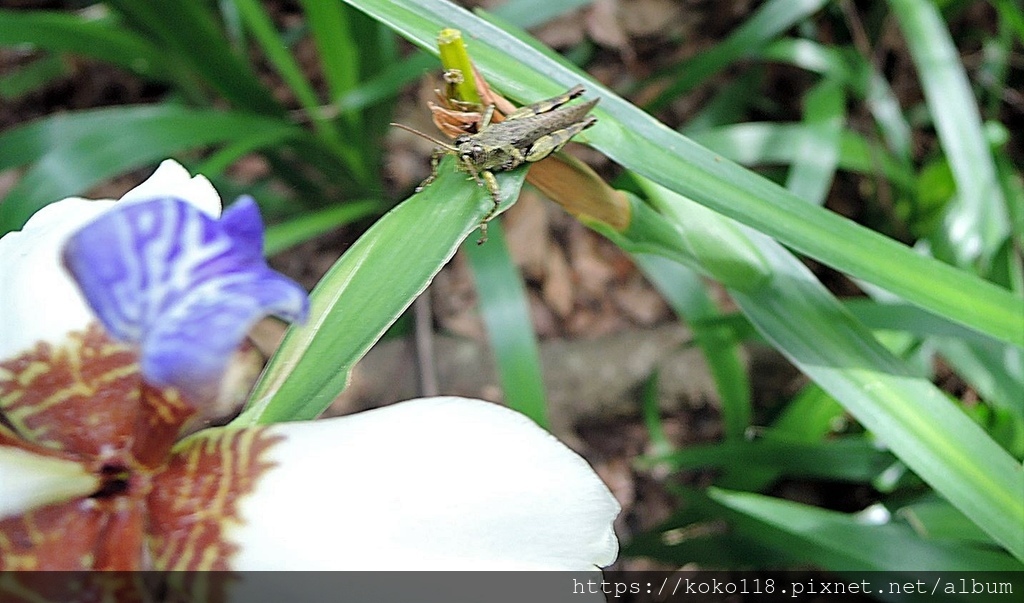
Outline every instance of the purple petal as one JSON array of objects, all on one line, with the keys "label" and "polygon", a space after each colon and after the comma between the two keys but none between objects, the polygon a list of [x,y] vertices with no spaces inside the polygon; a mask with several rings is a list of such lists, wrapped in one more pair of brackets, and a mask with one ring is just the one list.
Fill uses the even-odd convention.
[{"label": "purple petal", "polygon": [[226,210],[218,221],[181,199],[169,197],[118,205],[74,234],[64,246],[63,261],[106,329],[116,338],[141,344],[143,374],[152,384],[177,387],[187,394],[202,394],[219,381],[227,363],[250,327],[262,317],[273,314],[292,321],[304,321],[308,310],[307,294],[300,286],[269,268],[262,257],[263,227],[255,201],[246,195]]}]

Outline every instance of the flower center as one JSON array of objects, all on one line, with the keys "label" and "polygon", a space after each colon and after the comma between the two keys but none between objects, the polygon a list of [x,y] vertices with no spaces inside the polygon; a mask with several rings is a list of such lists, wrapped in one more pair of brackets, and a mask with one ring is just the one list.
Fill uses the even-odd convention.
[{"label": "flower center", "polygon": [[131,479],[132,475],[129,468],[121,465],[109,464],[102,466],[99,472],[99,476],[101,480],[101,487],[89,498],[100,499],[106,499],[128,494],[132,483]]}]

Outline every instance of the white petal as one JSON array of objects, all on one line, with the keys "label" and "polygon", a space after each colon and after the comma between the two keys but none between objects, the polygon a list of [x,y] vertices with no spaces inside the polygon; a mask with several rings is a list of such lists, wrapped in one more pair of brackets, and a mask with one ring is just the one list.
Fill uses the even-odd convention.
[{"label": "white petal", "polygon": [[614,562],[618,545],[611,525],[620,507],[586,461],[520,414],[488,402],[458,398],[434,398],[412,401],[348,417],[271,426],[269,430],[287,437],[268,452],[276,467],[260,478],[256,491],[241,501],[242,524],[228,531],[228,539],[242,546],[232,565],[232,569],[291,569],[314,570],[536,569],[587,570]]},{"label": "white petal", "polygon": [[[68,198],[44,207],[30,218],[22,230],[6,234],[0,240],[0,327],[0,359],[11,357],[29,350],[39,341],[59,345],[70,331],[83,331],[93,318],[93,313],[59,261],[61,249],[68,236],[112,207],[115,202],[111,200],[92,201],[79,198]],[[160,196],[175,196],[191,202],[207,213],[216,216],[220,214],[220,199],[208,180],[203,176],[190,177],[187,171],[174,161],[166,160],[151,177],[122,198],[138,200]]]},{"label": "white petal", "polygon": [[76,462],[37,455],[20,449],[7,446],[0,446],[0,519],[18,514],[41,505],[65,501],[95,492],[99,486],[99,480],[94,476],[86,472],[83,466]]},{"label": "white petal", "polygon": [[32,216],[21,231],[11,232],[0,239],[0,318],[0,359],[11,357],[29,350],[38,340],[58,345],[70,331],[83,331],[94,318],[78,289],[64,270],[59,259],[61,246],[70,234],[113,205],[113,200],[91,201],[78,198],[70,198],[45,207]]},{"label": "white petal", "polygon": [[190,203],[211,216],[216,217],[221,214],[222,204],[219,195],[207,178],[201,175],[191,176],[185,168],[175,161],[169,159],[162,162],[155,172],[145,181],[124,195],[121,201],[142,201],[171,195]]}]

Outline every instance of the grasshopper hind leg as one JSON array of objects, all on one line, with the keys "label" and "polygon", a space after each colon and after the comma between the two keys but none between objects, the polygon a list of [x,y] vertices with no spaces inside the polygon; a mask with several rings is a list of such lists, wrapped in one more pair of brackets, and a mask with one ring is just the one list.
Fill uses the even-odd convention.
[{"label": "grasshopper hind leg", "polygon": [[535,141],[523,158],[528,162],[536,162],[562,149],[572,138],[584,130],[596,124],[597,119],[592,116],[582,121],[577,122],[567,127],[542,136]]},{"label": "grasshopper hind leg", "polygon": [[581,95],[586,91],[582,85],[576,85],[565,93],[551,98],[520,107],[504,118],[507,120],[514,120],[550,112],[558,108]]}]

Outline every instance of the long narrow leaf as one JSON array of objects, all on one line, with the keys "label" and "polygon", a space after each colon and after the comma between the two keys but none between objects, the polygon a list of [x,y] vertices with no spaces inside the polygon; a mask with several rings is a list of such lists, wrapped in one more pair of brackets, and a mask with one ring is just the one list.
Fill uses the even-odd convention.
[{"label": "long narrow leaf", "polygon": [[706,359],[720,398],[726,439],[740,439],[751,424],[752,406],[749,380],[740,355],[738,342],[722,329],[707,321],[719,316],[719,311],[697,273],[681,264],[657,255],[645,254],[634,254],[634,259],[647,277],[669,303],[677,315],[688,322]]},{"label": "long narrow leaf", "polygon": [[[311,295],[311,311],[307,323],[291,329],[255,388],[247,408],[236,420],[236,424],[255,424],[315,418],[326,409],[347,384],[353,366],[424,289],[455,252],[462,240],[478,228],[479,222],[493,207],[490,195],[454,169],[454,163],[449,157],[439,165],[439,176],[429,187],[405,201],[383,217],[354,244],[320,282]],[[516,199],[525,174],[521,171],[498,174],[503,199]]]},{"label": "long narrow leaf", "polygon": [[929,541],[918,536],[907,526],[892,521],[873,525],[870,521],[793,502],[750,493],[734,492],[712,488],[708,493],[711,499],[744,517],[734,522],[738,530],[750,536],[759,536],[773,540],[807,563],[813,563],[832,570],[857,571],[948,571],[952,568],[963,571],[1005,571],[1020,572],[1022,565],[1012,558],[983,547],[967,547],[961,544]]},{"label": "long narrow leaf", "polygon": [[318,211],[305,213],[288,221],[268,227],[265,234],[264,254],[271,256],[293,246],[352,222],[368,217],[379,210],[381,203],[371,200],[351,201]]},{"label": "long narrow leaf", "polygon": [[[1004,289],[918,253],[901,244],[828,211],[811,206],[780,187],[707,151],[592,81],[587,88],[603,100],[593,113],[601,120],[585,134],[590,143],[617,162],[662,185],[775,238],[786,245],[846,273],[873,282],[922,307],[1016,345],[1024,346],[1024,306],[1018,297]],[[439,29],[452,26],[473,34],[472,56],[489,81],[511,96],[530,101],[551,96],[581,81],[579,76],[504,32],[443,0],[347,0],[382,21],[431,52]]]},{"label": "long narrow leaf", "polygon": [[826,79],[814,87],[805,98],[804,130],[795,153],[795,160],[787,178],[786,189],[813,204],[823,205],[832,183],[840,153],[840,140],[845,120],[845,95],[839,80]]},{"label": "long narrow leaf", "polygon": [[473,271],[481,314],[488,333],[488,339],[494,351],[506,404],[530,417],[541,426],[548,427],[546,398],[538,348],[529,311],[529,305],[522,279],[509,254],[500,223],[495,222],[491,225],[488,243],[482,245],[466,244],[464,248]]},{"label": "long narrow leaf", "polygon": [[957,196],[947,213],[945,230],[951,252],[960,263],[967,263],[979,258],[988,263],[1009,232],[1005,201],[997,181],[993,160],[985,139],[979,111],[969,82],[952,39],[935,4],[929,0],[889,0],[890,4],[903,32],[921,80],[928,106],[957,184]]},{"label": "long narrow leaf", "polygon": [[[913,377],[836,304],[805,267],[779,247],[772,258],[782,273],[778,274],[770,286],[759,292],[733,292],[743,311],[769,340],[805,373],[838,400],[918,474],[1017,557],[1024,560],[1024,530],[1006,530],[1005,526],[1024,525],[1024,509],[1019,496],[1024,490],[1024,474],[1021,465],[926,380]],[[763,250],[773,247],[766,241]]]},{"label": "long narrow leaf", "polygon": [[[773,276],[758,281],[757,286],[730,290],[735,301],[763,336],[799,368],[839,402],[915,472],[1017,557],[1024,560],[1024,530],[1005,530],[1006,525],[1024,525],[1024,507],[1019,498],[1024,489],[1024,472],[1021,465],[931,383],[915,374],[890,353],[830,295],[799,260],[773,240],[744,227],[751,245],[756,245]],[[699,228],[686,218],[686,207],[696,203],[648,184],[648,193],[680,230]]]},{"label": "long narrow leaf", "polygon": [[656,111],[698,83],[704,81],[738,59],[751,56],[759,51],[768,42],[803,19],[816,12],[825,4],[826,0],[772,0],[760,6],[754,15],[722,42],[675,67],[676,80],[645,108]]},{"label": "long narrow leaf", "polygon": [[[747,122],[738,124],[712,128],[693,133],[691,137],[694,141],[727,158],[743,165],[752,166],[776,164],[789,164],[795,161],[805,125],[801,124],[755,122]],[[904,191],[913,191],[916,183],[916,175],[882,149],[872,145],[857,133],[844,129],[839,136],[837,168],[871,175],[877,169],[894,184]]]},{"label": "long narrow leaf", "polygon": [[196,2],[139,2],[132,0],[111,0],[110,4],[137,27],[151,36],[156,44],[180,63],[188,65],[193,76],[198,74],[208,86],[218,91],[237,108],[268,115],[283,116],[285,111],[259,79],[249,63],[236,54],[205,4]]},{"label": "long narrow leaf", "polygon": [[30,45],[35,48],[86,56],[121,66],[149,78],[158,79],[167,79],[169,75],[164,56],[160,53],[159,48],[143,38],[123,29],[118,29],[108,21],[90,21],[76,15],[46,11],[22,11],[0,10],[0,46]]},{"label": "long narrow leaf", "polygon": [[303,135],[302,130],[288,123],[257,115],[207,110],[195,110],[169,104],[94,110],[44,118],[0,135],[0,169],[32,163],[31,167],[0,204],[0,233],[20,228],[33,213],[46,204],[82,192],[103,180],[159,161],[182,151],[249,137],[254,132],[265,134],[276,132],[268,141]]}]

